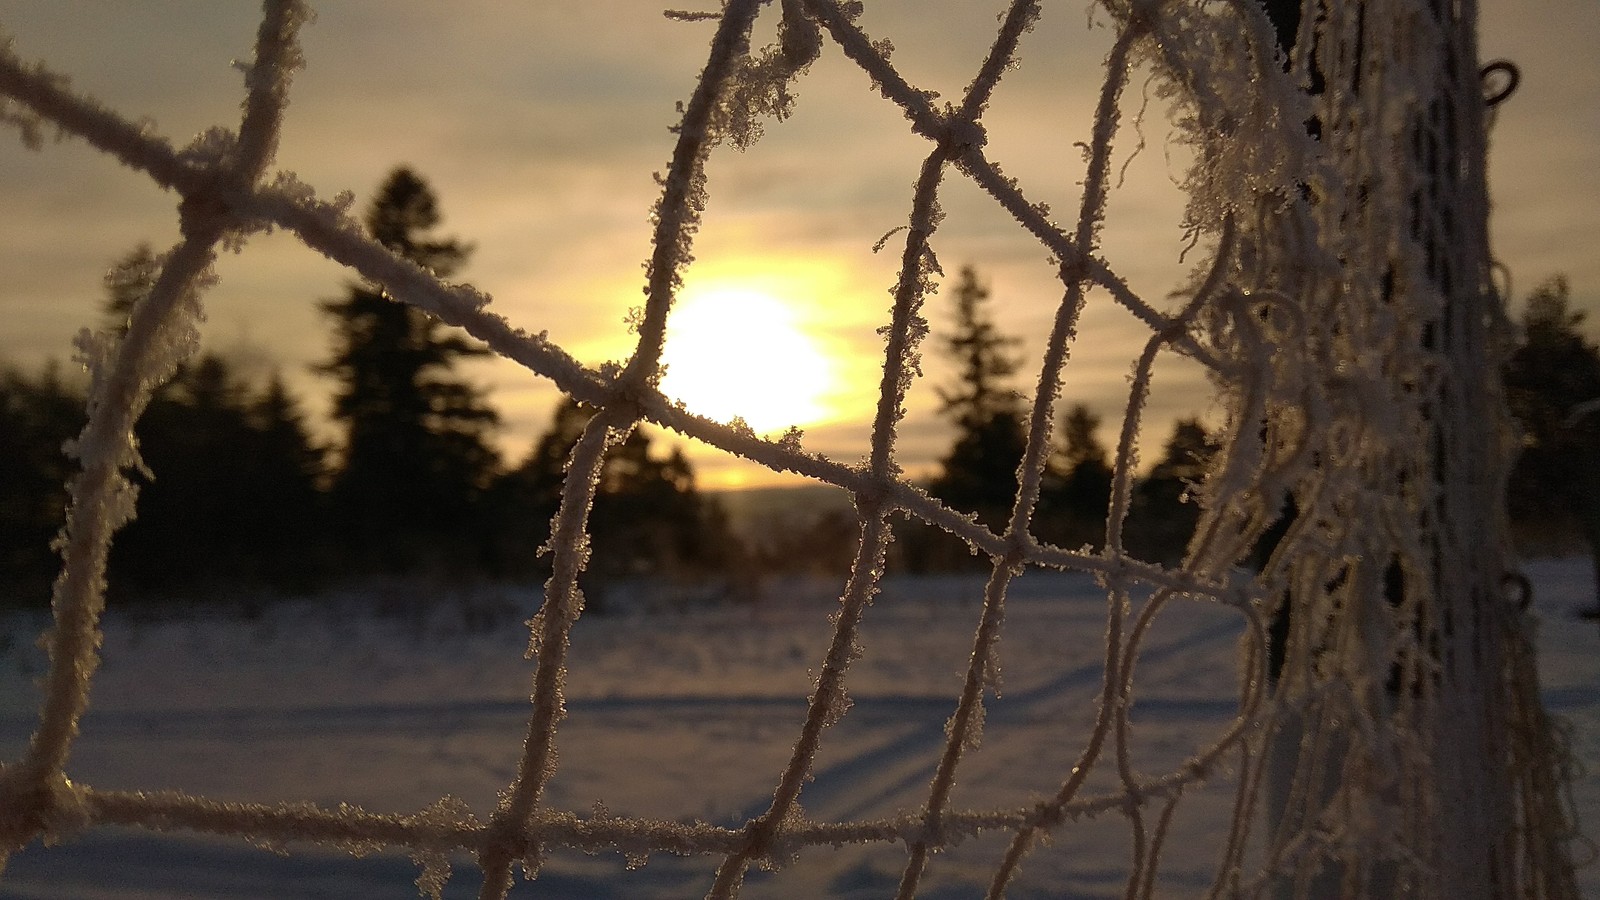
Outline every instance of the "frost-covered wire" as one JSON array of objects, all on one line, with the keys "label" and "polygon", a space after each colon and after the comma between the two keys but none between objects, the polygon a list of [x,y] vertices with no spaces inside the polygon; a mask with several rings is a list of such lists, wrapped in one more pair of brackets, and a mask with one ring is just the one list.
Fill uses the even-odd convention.
[{"label": "frost-covered wire", "polygon": [[[0,768],[0,861],[30,840],[108,824],[242,836],[278,848],[309,840],[359,853],[403,847],[419,862],[418,888],[438,898],[456,850],[475,854],[485,900],[506,896],[517,863],[533,878],[550,848],[621,852],[631,862],[661,851],[718,859],[710,897],[736,897],[750,864],[779,865],[808,847],[853,842],[900,842],[909,852],[896,895],[914,897],[939,852],[983,831],[1010,834],[987,893],[1000,898],[1042,837],[1088,818],[1124,821],[1130,845],[1126,897],[1158,896],[1163,852],[1178,805],[1205,781],[1231,769],[1232,820],[1219,824],[1214,896],[1325,895],[1330,888],[1434,897],[1574,897],[1556,737],[1538,701],[1528,643],[1497,589],[1507,560],[1498,500],[1506,480],[1504,410],[1493,377],[1499,313],[1485,230],[1482,107],[1469,2],[1317,0],[1286,61],[1258,3],[1103,0],[1115,32],[1090,130],[1078,220],[1065,230],[988,156],[984,114],[1045,4],[1012,0],[960,103],[941,107],[890,63],[892,44],[859,28],[860,2],[730,0],[716,13],[668,12],[680,21],[716,21],[707,61],[685,106],[656,208],[636,347],[626,366],[586,367],[553,341],[509,323],[475,287],[446,283],[373,241],[348,214],[349,194],[328,200],[273,164],[309,10],[294,0],[266,0],[236,132],[215,127],[182,150],[0,45],[0,122],[37,147],[46,128],[80,139],[181,197],[179,240],[123,336],[84,333],[78,347],[91,376],[88,423],[78,440],[38,727],[23,758]],[[136,510],[134,425],[156,387],[195,349],[201,299],[216,251],[275,227],[599,410],[572,452],[550,543],[553,574],[529,623],[533,686],[524,754],[499,806],[482,820],[449,796],[413,815],[379,815],[342,805],[225,803],[178,793],[108,792],[70,780],[71,749],[94,681],[110,541]],[[734,828],[550,809],[541,802],[557,763],[566,666],[583,605],[576,580],[588,561],[587,520],[607,454],[642,422],[658,424],[759,464],[848,490],[856,501],[857,548],[797,740],[764,811]],[[774,441],[688,412],[657,389],[666,327],[704,209],[716,150],[748,147],[792,110],[801,76],[822,53],[839,51],[933,146],[918,166],[885,333],[884,362],[865,463],[847,466],[807,451],[797,434]],[[934,499],[904,475],[895,454],[928,323],[921,309],[942,278],[933,248],[949,173],[969,178],[1052,256],[1063,291],[1040,364],[1011,517],[998,532]],[[804,792],[828,728],[846,715],[861,626],[880,587],[897,513],[945,529],[991,562],[970,657],[922,809],[885,819],[818,823],[804,813]],[[1092,574],[1105,589],[1106,627],[1095,717],[1053,796],[1017,808],[961,809],[950,802],[961,762],[982,737],[985,693],[997,694],[1008,588],[1029,567]],[[1213,255],[1177,312],[1164,312],[1132,290],[1100,248],[1124,83],[1139,64],[1148,65],[1195,153],[1186,223]],[[1132,367],[1100,552],[1046,546],[1032,532],[1065,366],[1090,289],[1099,289],[1150,329]],[[1237,713],[1179,766],[1151,776],[1134,766],[1136,678],[1142,642],[1166,609],[1189,602],[1227,606],[1242,622]],[[1191,492],[1201,517],[1181,563],[1135,559],[1125,542],[1147,397],[1158,357],[1169,352],[1196,358],[1212,374],[1225,418],[1217,451]],[[775,45],[751,48],[753,22],[771,8],[781,17]],[[1091,772],[1110,767],[1114,789],[1085,797]]]}]

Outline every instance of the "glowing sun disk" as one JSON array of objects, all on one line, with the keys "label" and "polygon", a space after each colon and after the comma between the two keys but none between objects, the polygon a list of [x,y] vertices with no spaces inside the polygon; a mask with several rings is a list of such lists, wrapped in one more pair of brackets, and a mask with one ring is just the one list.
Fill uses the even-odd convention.
[{"label": "glowing sun disk", "polygon": [[759,291],[725,288],[686,293],[678,301],[669,319],[663,362],[668,367],[660,388],[665,394],[681,401],[690,411],[725,423],[738,415],[760,434],[824,420],[829,412],[822,400],[833,382],[833,364],[818,342],[799,327],[792,309],[781,301]]}]

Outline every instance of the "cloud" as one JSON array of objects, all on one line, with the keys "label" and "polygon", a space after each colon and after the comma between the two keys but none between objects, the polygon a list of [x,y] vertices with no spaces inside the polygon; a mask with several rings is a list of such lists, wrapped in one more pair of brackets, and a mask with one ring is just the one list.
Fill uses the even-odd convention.
[{"label": "cloud", "polygon": [[[626,310],[639,302],[658,172],[671,153],[675,102],[687,98],[705,57],[712,26],[669,22],[649,3],[475,3],[326,4],[304,36],[308,66],[297,76],[279,162],[327,195],[351,188],[362,205],[392,165],[413,165],[438,191],[448,232],[476,245],[463,276],[493,294],[499,312],[593,362],[627,355]],[[913,180],[930,146],[830,43],[797,88],[796,112],[745,153],[721,149],[709,163],[711,198],[695,250],[698,271],[800,259],[835,278],[818,292],[819,332],[854,354],[860,420],[811,432],[827,452],[848,453],[875,401],[876,373],[899,257],[895,242],[873,255],[871,244],[907,220]],[[1589,247],[1600,226],[1598,69],[1585,63],[1600,31],[1584,0],[1545,0],[1538,16],[1502,0],[1483,5],[1484,54],[1512,56],[1525,69],[1522,89],[1499,110],[1491,144],[1496,247],[1523,289],[1554,271],[1570,273],[1578,306],[1600,313],[1600,257]],[[22,362],[65,356],[71,332],[98,314],[101,273],[141,240],[162,249],[175,237],[174,198],[70,140],[35,156],[0,138],[0,354]],[[0,15],[24,56],[44,58],[81,88],[130,116],[148,116],[179,145],[207,125],[236,123],[243,81],[228,62],[248,55],[257,12],[247,5],[198,2],[111,4],[0,2]],[[1086,140],[1109,32],[1079,10],[1049,7],[988,109],[988,153],[1063,225],[1076,220],[1083,164],[1074,142]],[[336,295],[350,276],[279,234],[219,263],[223,282],[208,301],[207,339],[219,346],[248,341],[279,360],[297,388],[312,396],[328,387],[305,369],[327,346],[315,302]],[[1172,185],[1185,169],[1158,104],[1134,127],[1146,84],[1137,72],[1128,89],[1116,167],[1146,143],[1113,195],[1100,254],[1149,303],[1163,306],[1205,254],[1203,245],[1181,263],[1183,195]],[[1063,293],[1047,250],[953,170],[943,191],[946,218],[933,243],[948,273],[969,262],[993,282],[1001,328],[1021,337],[1033,366]],[[914,82],[955,101],[985,53],[994,28],[994,8],[961,0],[869,4],[860,22],[872,36],[894,42],[894,63]],[[1064,399],[1087,401],[1110,419],[1126,402],[1126,374],[1146,329],[1098,292],[1087,301],[1065,376]],[[554,399],[549,386],[505,362],[477,368],[508,420],[508,447],[531,441]],[[932,460],[949,436],[927,399],[944,370],[931,341],[902,441],[908,459]],[[1207,408],[1208,387],[1193,366],[1160,371],[1150,421]],[[939,332],[949,298],[936,293],[924,311]],[[770,15],[757,37],[771,39]]]}]

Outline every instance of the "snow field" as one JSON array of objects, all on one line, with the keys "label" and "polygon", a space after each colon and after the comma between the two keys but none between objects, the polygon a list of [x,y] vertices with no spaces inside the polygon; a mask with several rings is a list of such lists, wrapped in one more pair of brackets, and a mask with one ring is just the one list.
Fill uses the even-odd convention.
[{"label": "snow field", "polygon": [[[382,597],[347,597],[273,604],[255,619],[222,616],[136,622],[114,612],[107,623],[106,659],[69,773],[101,789],[184,790],[220,800],[349,803],[377,812],[417,812],[448,793],[484,818],[514,773],[524,733],[532,665],[523,658],[527,632],[509,615],[492,631],[467,630],[447,611],[410,619],[374,615]],[[820,582],[772,583],[755,602],[671,611],[644,611],[650,592],[640,585],[607,597],[624,614],[585,617],[575,631],[567,691],[569,716],[558,732],[559,768],[549,784],[545,805],[586,815],[604,813],[736,826],[764,809],[805,715],[805,698],[829,637],[834,586]],[[862,655],[848,681],[853,708],[828,734],[801,803],[815,821],[836,822],[888,817],[922,805],[970,650],[981,577],[891,578],[866,618]],[[983,744],[962,765],[954,800],[957,809],[1008,809],[1054,792],[1074,762],[1092,720],[1101,671],[1104,605],[1092,581],[1079,576],[1031,572],[1012,588],[1001,646],[1003,696],[988,701]],[[413,897],[418,868],[401,853],[353,859],[329,848],[296,845],[289,857],[210,837],[97,828],[58,848],[25,850],[0,880],[0,898],[283,897]],[[1180,603],[1163,615],[1138,661],[1133,762],[1146,774],[1169,771],[1228,723],[1234,710],[1236,616],[1224,610]],[[1587,564],[1565,561],[1533,563],[1545,699],[1572,727],[1574,757],[1600,773],[1600,635],[1569,613],[1588,600]],[[693,897],[705,894],[716,860],[656,854],[640,869],[613,853],[552,852],[538,881],[515,888],[512,897]],[[1066,826],[1026,861],[1012,898],[1121,896],[1129,850],[1127,822],[1114,812]],[[899,844],[808,849],[778,873],[752,872],[745,897],[885,897],[893,894],[905,856]],[[1158,894],[1191,897],[1209,885],[1232,794],[1220,788],[1195,790],[1179,808]],[[934,858],[919,897],[979,896],[1005,844],[1000,834],[980,836]],[[17,638],[0,674],[0,751],[15,759],[32,727],[38,657]],[[1590,773],[1576,783],[1576,798],[1591,832],[1600,814],[1600,780]],[[475,897],[478,872],[464,859],[445,896]],[[536,592],[500,591],[501,609],[532,610]],[[1582,872],[1585,894],[1600,897],[1600,871]],[[1107,760],[1088,793],[1111,787]],[[38,623],[18,615],[7,630],[17,636]]]}]

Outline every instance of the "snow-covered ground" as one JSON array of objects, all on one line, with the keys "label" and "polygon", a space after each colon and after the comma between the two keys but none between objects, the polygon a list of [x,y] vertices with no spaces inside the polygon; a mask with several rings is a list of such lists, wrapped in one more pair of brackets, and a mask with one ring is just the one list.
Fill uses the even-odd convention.
[{"label": "snow-covered ground", "polygon": [[[430,622],[372,615],[366,599],[287,602],[254,619],[108,620],[104,668],[70,768],[74,779],[103,788],[190,791],[218,799],[356,804],[380,812],[417,812],[450,793],[484,817],[514,773],[524,731],[531,666],[522,656],[527,632],[512,615],[493,631],[470,633],[442,616]],[[557,734],[561,765],[546,794],[549,805],[584,813],[600,804],[614,814],[735,825],[765,807],[804,717],[804,702],[829,635],[834,585],[771,585],[760,600],[748,604],[585,617],[575,633],[568,692],[570,715]],[[914,809],[922,803],[970,649],[979,579],[894,579],[867,615],[864,655],[852,672],[850,713],[830,732],[801,803],[814,820],[844,821]],[[1056,789],[1081,746],[1100,673],[1103,602],[1087,579],[1031,573],[1012,591],[1002,648],[1004,695],[990,706],[982,746],[963,766],[954,802],[965,808],[1013,806]],[[402,853],[357,859],[310,845],[283,857],[233,840],[97,828],[55,848],[31,848],[15,857],[0,882],[0,898],[414,897],[418,868]],[[1228,721],[1233,709],[1235,620],[1224,612],[1190,606],[1165,614],[1139,661],[1135,764],[1147,773],[1167,770]],[[1589,602],[1589,569],[1584,560],[1533,563],[1545,700],[1572,728],[1575,757],[1588,769],[1575,788],[1589,834],[1600,821],[1600,633],[1572,613]],[[519,884],[512,897],[698,897],[708,888],[715,859],[657,856],[633,870],[618,856],[555,853],[534,885]],[[1114,815],[1070,826],[1029,858],[1010,897],[1120,897],[1129,844],[1124,819]],[[812,849],[778,873],[752,872],[745,897],[882,897],[892,895],[905,854],[898,845]],[[1209,883],[1219,828],[1227,820],[1231,790],[1223,784],[1192,793],[1182,804],[1158,896],[1192,896]],[[32,728],[40,657],[28,649],[26,616],[3,623],[15,644],[0,660],[0,759],[15,759]],[[919,897],[977,897],[1002,846],[998,838],[973,840],[935,857]],[[445,896],[475,897],[477,870],[460,866]],[[1600,897],[1600,865],[1581,872],[1585,896]],[[533,595],[500,598],[529,611]]]}]

